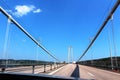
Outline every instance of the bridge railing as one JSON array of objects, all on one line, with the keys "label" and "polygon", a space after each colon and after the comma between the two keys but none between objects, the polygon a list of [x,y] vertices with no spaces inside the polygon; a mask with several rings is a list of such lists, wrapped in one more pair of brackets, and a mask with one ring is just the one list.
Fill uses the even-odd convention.
[{"label": "bridge railing", "polygon": [[[1,69],[0,72],[15,72],[20,73],[18,72],[22,73],[32,73],[33,74],[37,72],[38,73],[42,73],[47,72],[52,70],[57,69],[65,65],[64,63],[42,63],[38,64],[18,64],[20,65],[16,64],[18,65],[14,64],[7,64],[7,68],[6,65],[3,64],[3,66],[1,63],[0,68]],[[36,72],[36,70],[37,70],[37,71]],[[27,71],[28,71],[29,72],[27,72]]]}]

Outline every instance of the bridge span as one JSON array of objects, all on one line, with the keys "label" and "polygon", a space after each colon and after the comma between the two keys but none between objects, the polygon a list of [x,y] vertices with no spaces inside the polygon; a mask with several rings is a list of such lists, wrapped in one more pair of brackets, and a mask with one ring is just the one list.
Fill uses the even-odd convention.
[{"label": "bridge span", "polygon": [[61,69],[54,73],[53,74],[53,75],[58,76],[72,77],[79,78],[85,80],[119,80],[120,78],[120,74],[119,73],[115,73],[110,71],[105,70],[96,68],[95,67],[91,67],[82,65],[78,65],[78,66],[75,64],[70,64],[63,66]]},{"label": "bridge span", "polygon": [[[62,78],[67,79],[75,79],[80,80],[78,79],[83,80],[119,80],[120,78],[120,74],[118,73],[117,73],[110,71],[97,68],[93,67],[87,66],[76,64],[68,64],[63,66],[50,71],[49,68],[49,66],[47,66],[47,70],[49,71],[43,72],[39,72],[43,70],[43,66],[39,67],[37,65],[35,72],[35,74],[39,75],[37,76],[44,74],[45,74],[45,76],[60,77],[62,80]],[[12,73],[19,74],[23,73],[21,74],[30,74],[31,72],[30,67],[26,67],[27,70],[22,70],[17,72],[17,71],[12,70],[12,67],[10,72],[10,68],[9,67],[9,71],[4,72],[10,74]],[[20,68],[17,69],[20,70]],[[0,76],[1,78],[1,74]]]},{"label": "bridge span", "polygon": [[[24,28],[23,24],[22,26],[17,20],[16,22],[16,18],[9,14],[9,11],[12,12],[12,10],[6,10],[0,6],[0,14],[1,14],[7,17],[4,19],[7,20],[7,24],[5,38],[5,42],[4,40],[2,41],[1,39],[1,44],[4,41],[4,46],[1,47],[0,45],[1,51],[3,47],[3,57],[4,58],[0,59],[0,70],[1,68],[0,75],[0,80],[44,80],[42,79],[49,80],[120,80],[120,59],[119,54],[116,49],[115,36],[114,33],[114,24],[113,26],[114,21],[117,21],[118,15],[119,9],[116,13],[117,8],[118,10],[119,8],[120,0],[117,0],[112,7],[110,11],[108,11],[109,13],[104,20],[97,32],[91,40],[89,44],[85,50],[83,50],[83,54],[81,54],[81,56],[76,55],[75,57],[78,57],[78,60],[76,60],[76,63],[71,63],[73,62],[73,58],[71,62],[70,59],[67,60],[69,61],[63,61],[57,58],[57,56],[50,51],[44,46],[34,37],[25,29]],[[97,51],[94,55],[98,55],[99,57],[101,53],[102,53],[103,57],[100,59],[95,59],[98,58],[97,56],[93,59],[93,55],[91,54],[89,57],[89,59],[83,59],[91,48],[92,47],[94,47],[95,43],[96,40],[97,42],[98,37],[106,26],[110,26],[110,23],[112,28],[110,28],[111,33],[113,40],[110,41],[109,31],[108,33],[108,40],[109,46],[107,45],[109,48],[109,52],[106,52],[108,51],[106,47],[104,45],[107,41],[107,38],[104,43],[104,38],[103,40],[98,46],[100,45],[102,47],[98,49],[96,49]],[[11,53],[16,53],[12,55],[18,54],[17,53],[21,54],[22,52],[22,57],[24,57],[24,53],[28,54],[25,56],[30,57],[30,60],[26,60],[27,58],[24,60],[17,60],[17,58],[15,58],[16,60],[9,59],[9,57]],[[10,26],[16,26],[15,29],[18,29],[23,32],[22,33],[20,32],[17,36],[17,38],[15,34],[14,37],[15,38],[10,39],[9,31]],[[25,38],[22,38],[20,40],[22,39],[22,46],[19,40],[14,40],[23,35],[26,35]],[[38,60],[38,48],[39,48],[41,60],[42,60],[43,57],[46,62]],[[36,59],[32,59],[34,58],[29,56],[31,55],[26,53],[35,53],[37,54],[35,55]],[[65,54],[58,54],[61,52],[57,52],[53,50],[51,51],[56,52],[56,55],[65,57]],[[71,53],[73,52],[72,47],[70,47],[68,52]],[[115,16],[116,20],[115,18],[113,22],[113,18],[115,11],[117,16],[117,17]],[[119,27],[119,25],[120,23],[116,23],[117,28],[116,31]],[[11,44],[14,44],[14,47],[9,43],[9,39],[13,41],[11,41]],[[104,56],[104,54],[109,53],[110,51],[109,58],[108,55]],[[18,42],[20,47],[16,47],[17,43],[18,44]],[[23,42],[26,42],[26,47],[25,47]],[[34,48],[32,48],[36,46],[37,48],[35,51]],[[70,57],[70,54],[68,54],[68,58],[71,58]],[[37,12],[41,12],[39,8]],[[17,32],[13,34],[19,33],[16,31],[18,30],[13,30]],[[111,42],[113,42],[112,46],[114,47],[111,47]],[[32,40],[32,46],[29,46],[31,43]],[[10,50],[8,49],[9,45],[10,45]],[[118,44],[119,42],[119,40],[116,41]],[[99,53],[99,51],[103,51],[105,52],[102,52]],[[33,11],[33,13],[36,13],[36,11]],[[101,49],[103,46],[104,46],[104,49]],[[41,55],[46,55],[42,57],[41,56]],[[16,44],[13,43],[15,43],[14,41],[16,41]],[[82,37],[84,36],[82,33]],[[64,39],[66,36],[62,38]],[[55,41],[57,38],[54,39],[54,40]],[[112,54],[114,53],[114,57]],[[17,55],[18,57],[19,59],[19,55]],[[46,57],[50,57],[49,59]],[[61,23],[57,24],[60,25]],[[106,51],[105,51],[103,50],[106,49]],[[112,51],[113,48],[114,52]],[[89,30],[91,28],[90,26]],[[49,27],[48,31],[50,29]],[[31,54],[32,57],[33,54]],[[72,54],[71,54],[72,56],[74,55]],[[2,18],[1,21],[2,23]],[[76,19],[71,19],[74,20]],[[86,21],[85,24],[86,26]],[[53,32],[55,31],[54,29]],[[107,35],[106,33],[103,34],[105,34]],[[18,35],[21,34],[20,36]],[[68,41],[70,40],[69,38]],[[9,56],[8,54],[9,51]],[[90,58],[91,55],[91,60]],[[105,57],[107,58],[102,58]],[[18,52],[17,50],[18,48]]]}]

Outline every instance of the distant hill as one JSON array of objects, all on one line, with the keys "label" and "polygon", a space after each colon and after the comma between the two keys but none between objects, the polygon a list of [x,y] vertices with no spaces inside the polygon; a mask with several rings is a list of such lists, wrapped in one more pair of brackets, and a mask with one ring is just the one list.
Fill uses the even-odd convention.
[{"label": "distant hill", "polygon": [[21,66],[27,66],[38,65],[49,64],[53,64],[55,62],[44,61],[30,60],[18,60],[10,59],[4,60],[6,59],[0,59],[0,67],[4,67],[6,63],[8,67]]}]

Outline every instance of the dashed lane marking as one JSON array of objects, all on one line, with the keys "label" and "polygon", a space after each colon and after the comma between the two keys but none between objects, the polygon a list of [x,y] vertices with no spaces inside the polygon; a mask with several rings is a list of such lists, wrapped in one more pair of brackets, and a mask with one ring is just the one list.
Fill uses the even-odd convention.
[{"label": "dashed lane marking", "polygon": [[96,75],[91,74],[93,73],[88,72],[89,75],[93,77]]},{"label": "dashed lane marking", "polygon": [[48,74],[48,75],[52,75],[63,68],[64,66],[60,68]]}]

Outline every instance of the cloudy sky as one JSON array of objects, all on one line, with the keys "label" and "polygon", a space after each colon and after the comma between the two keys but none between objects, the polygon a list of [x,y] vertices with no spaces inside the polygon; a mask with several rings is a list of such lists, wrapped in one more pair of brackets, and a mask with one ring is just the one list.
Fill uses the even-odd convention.
[{"label": "cloudy sky", "polygon": [[[91,40],[93,38],[100,27],[105,18],[116,1],[110,0],[90,0],[92,1],[86,0],[16,0],[6,0],[2,1],[2,0],[0,2],[0,6],[2,7],[19,23],[37,40],[55,56],[60,60],[63,61],[67,61],[68,49],[69,46],[72,46],[73,50],[73,54],[74,60],[77,60],[81,55],[87,47],[90,42],[90,38]],[[54,59],[53,59],[41,49],[36,46],[28,37],[13,24],[11,23],[10,25],[8,42],[7,46],[7,58],[20,59],[32,59],[47,60],[54,61]],[[109,55],[109,51],[108,32],[110,36],[110,42],[113,56],[115,55],[114,53],[113,40],[112,35],[111,22],[109,21],[105,28],[96,41],[93,45],[91,49],[90,49],[85,57],[83,57],[83,60],[87,59],[96,58],[108,57]],[[3,47],[5,43],[5,38],[7,22],[7,18],[1,13],[0,14],[0,19],[1,21],[0,26],[1,33],[0,31],[0,36],[3,37],[0,41],[0,53],[0,58],[5,58],[5,55]],[[118,47],[120,46],[119,39],[120,34],[119,33],[119,29],[118,25],[120,21],[119,21],[120,16],[118,14],[120,11],[119,7],[114,15],[114,27],[116,47],[117,55],[120,55],[119,53],[120,51]]]}]

